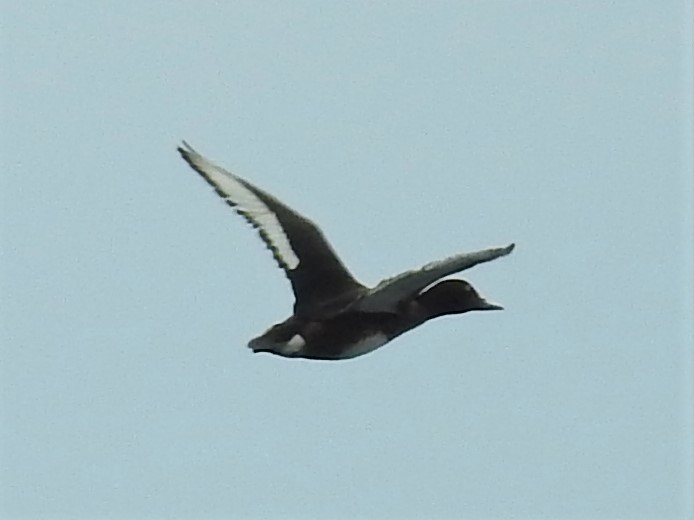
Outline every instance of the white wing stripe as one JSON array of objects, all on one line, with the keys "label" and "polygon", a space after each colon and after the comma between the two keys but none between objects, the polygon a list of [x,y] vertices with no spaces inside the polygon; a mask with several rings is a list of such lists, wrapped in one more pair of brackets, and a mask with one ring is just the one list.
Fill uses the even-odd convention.
[{"label": "white wing stripe", "polygon": [[211,175],[211,179],[223,193],[227,194],[224,198],[237,206],[238,210],[243,212],[261,228],[265,233],[269,242],[275,247],[279,255],[290,270],[295,269],[299,264],[299,259],[292,248],[285,232],[276,216],[256,195],[235,179],[221,176]]},{"label": "white wing stripe", "polygon": [[235,176],[206,159],[189,147],[190,156],[200,170],[219,191],[224,199],[234,205],[236,210],[245,215],[261,229],[267,240],[276,251],[289,270],[296,269],[300,261],[293,249],[281,224],[272,210],[250,190],[240,182]]}]

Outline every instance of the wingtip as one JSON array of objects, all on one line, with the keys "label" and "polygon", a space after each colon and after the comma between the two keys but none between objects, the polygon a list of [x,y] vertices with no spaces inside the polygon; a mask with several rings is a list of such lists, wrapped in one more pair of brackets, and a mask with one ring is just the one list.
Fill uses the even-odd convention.
[{"label": "wingtip", "polygon": [[197,153],[193,147],[185,140],[182,140],[180,145],[178,147],[177,145],[177,150],[180,154],[185,156],[187,154],[193,153]]},{"label": "wingtip", "polygon": [[199,171],[198,167],[194,164],[199,160],[200,155],[186,140],[182,140],[180,145],[177,148],[177,150],[182,159],[197,171]]}]

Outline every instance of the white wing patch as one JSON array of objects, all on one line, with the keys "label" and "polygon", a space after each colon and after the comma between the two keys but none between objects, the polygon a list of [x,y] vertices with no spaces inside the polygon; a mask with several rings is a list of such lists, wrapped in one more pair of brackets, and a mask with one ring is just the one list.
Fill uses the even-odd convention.
[{"label": "white wing patch", "polygon": [[262,237],[276,253],[280,260],[291,271],[299,265],[300,260],[292,248],[285,232],[273,211],[234,175],[208,160],[184,142],[187,154],[192,164],[215,188],[220,196],[234,207],[238,213],[250,220],[252,224],[260,229]]}]

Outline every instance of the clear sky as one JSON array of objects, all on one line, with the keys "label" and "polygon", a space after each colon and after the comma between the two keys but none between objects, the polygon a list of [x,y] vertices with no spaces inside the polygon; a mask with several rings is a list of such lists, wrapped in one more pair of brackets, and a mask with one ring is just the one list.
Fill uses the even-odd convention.
[{"label": "clear sky", "polygon": [[[2,128],[2,222],[0,330],[1,412],[0,516],[4,518],[267,518],[672,519],[694,514],[692,506],[692,97],[692,9],[686,1],[189,2],[5,1],[0,12]],[[289,314],[293,299],[288,283],[254,233],[176,155],[180,138],[315,219],[356,276],[366,284],[450,254],[517,242],[514,254],[464,273],[482,294],[508,310],[437,319],[367,356],[344,362],[311,362],[250,353],[246,341]]]}]

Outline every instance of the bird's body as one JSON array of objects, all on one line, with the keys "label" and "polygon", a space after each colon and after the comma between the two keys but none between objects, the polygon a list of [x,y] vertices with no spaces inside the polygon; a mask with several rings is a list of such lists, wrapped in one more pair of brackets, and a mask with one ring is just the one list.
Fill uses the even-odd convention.
[{"label": "bird's body", "polygon": [[287,320],[273,326],[260,336],[250,341],[249,346],[254,352],[267,352],[286,357],[333,360],[354,358],[377,349],[396,337],[435,317],[477,310],[497,310],[502,308],[485,300],[465,280],[446,280],[430,285],[443,277],[511,253],[514,245],[457,255],[390,278],[371,289],[359,283],[344,266],[317,226],[266,192],[210,162],[185,143],[177,149],[187,163],[205,179],[225,201],[259,231],[260,235],[291,282],[295,297],[294,312]]}]

